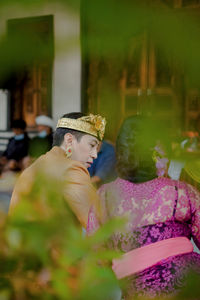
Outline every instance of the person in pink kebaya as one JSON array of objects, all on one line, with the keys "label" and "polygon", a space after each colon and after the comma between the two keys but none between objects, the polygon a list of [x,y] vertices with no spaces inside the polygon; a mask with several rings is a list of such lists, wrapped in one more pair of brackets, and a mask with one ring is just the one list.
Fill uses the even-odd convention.
[{"label": "person in pink kebaya", "polygon": [[101,200],[103,218],[99,220],[96,216],[94,209],[90,208],[87,227],[88,235],[92,234],[99,228],[100,224],[107,222],[110,218],[126,216],[127,222],[124,228],[113,233],[109,245],[112,249],[123,252],[121,259],[113,259],[112,268],[118,279],[127,280],[126,289],[123,293],[123,299],[134,299],[134,296],[151,297],[172,296],[180,291],[190,270],[196,271],[200,279],[200,254],[194,252],[190,239],[193,238],[196,245],[200,250],[200,193],[192,186],[184,182],[173,180],[167,177],[164,172],[158,172],[162,170],[167,161],[163,161],[159,164],[159,160],[155,158],[159,151],[156,145],[162,144],[162,137],[167,135],[163,131],[160,135],[159,125],[147,118],[139,116],[133,116],[126,119],[122,125],[117,138],[116,149],[118,178],[112,182],[101,186],[98,192]]}]

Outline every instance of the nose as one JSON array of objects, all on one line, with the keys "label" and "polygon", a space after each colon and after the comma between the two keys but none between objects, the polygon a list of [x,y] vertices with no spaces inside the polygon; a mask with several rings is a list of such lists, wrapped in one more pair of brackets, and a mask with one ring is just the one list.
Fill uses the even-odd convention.
[{"label": "nose", "polygon": [[91,156],[94,160],[95,158],[96,160],[98,153],[97,149],[94,149],[91,154]]}]

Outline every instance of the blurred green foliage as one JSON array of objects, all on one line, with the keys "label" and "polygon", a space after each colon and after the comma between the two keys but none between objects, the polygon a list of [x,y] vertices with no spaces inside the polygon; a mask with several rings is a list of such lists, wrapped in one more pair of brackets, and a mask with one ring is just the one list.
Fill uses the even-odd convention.
[{"label": "blurred green foliage", "polygon": [[61,197],[62,186],[57,182],[52,181],[41,173],[37,177],[28,196],[24,197],[16,208],[13,214],[8,218],[1,216],[0,231],[0,263],[1,267],[0,276],[0,299],[35,299],[75,299],[79,300],[84,299],[111,299],[110,296],[118,287],[117,281],[110,267],[112,259],[117,254],[100,246],[106,242],[115,228],[119,228],[124,222],[118,220],[114,220],[106,225],[94,235],[90,237],[83,237],[82,230],[75,217],[65,201]]},{"label": "blurred green foliage", "polygon": [[[164,122],[172,140],[180,137],[186,126],[186,95],[190,88],[195,89],[199,94],[200,61],[199,57],[200,45],[199,36],[200,32],[199,19],[199,9],[174,8],[171,1],[160,1],[132,0],[118,1],[112,0],[106,1],[82,0],[82,27],[82,45],[83,61],[88,69],[84,75],[83,99],[88,109],[105,115],[108,120],[107,137],[114,141],[123,118],[134,112],[151,114],[153,118],[159,117]],[[155,51],[154,63],[152,57],[152,46]],[[146,84],[141,83],[141,76],[145,77]],[[134,81],[132,85],[127,84],[129,79]],[[155,75],[155,85],[150,83]],[[163,76],[168,83],[159,79]],[[165,93],[164,89],[170,91]],[[175,101],[177,105],[172,105]],[[159,88],[163,89],[162,93]]]},{"label": "blurred green foliage", "polygon": [[105,52],[111,58],[117,54],[123,56],[129,50],[126,46],[130,38],[142,33],[146,31],[155,42],[169,55],[173,53],[178,61],[185,64],[194,76],[199,74],[199,67],[200,61],[199,56],[200,42],[198,38],[200,31],[198,13],[185,10],[172,9],[162,1],[143,1],[133,0],[135,1],[126,0],[122,2],[113,0],[106,1],[106,0],[99,1],[91,0],[83,0],[83,9],[89,25],[88,28],[92,30],[88,36],[93,55],[97,49],[102,53]]},{"label": "blurred green foliage", "polygon": [[[122,219],[113,219],[107,223],[93,235],[89,237],[84,236],[81,228],[76,218],[64,200],[61,196],[63,187],[60,182],[53,179],[46,174],[40,173],[36,178],[29,193],[21,199],[20,203],[16,206],[12,214],[8,217],[1,213],[0,218],[0,299],[11,300],[46,299],[51,300],[88,300],[92,299],[103,300],[117,300],[121,289],[126,289],[126,283],[123,281],[119,283],[111,269],[112,258],[120,257],[121,254],[104,247],[115,230],[122,229],[126,220]],[[175,300],[184,299],[198,299],[199,291],[198,287],[199,277],[191,273],[188,277],[188,281],[181,293],[172,298],[166,298]],[[134,295],[133,299],[146,299]]]},{"label": "blurred green foliage", "polygon": [[[119,286],[110,268],[111,260],[117,254],[103,248],[94,248],[94,245],[101,244],[107,240],[115,228],[121,225],[121,221],[114,220],[110,224],[106,224],[97,234],[89,238],[83,238],[82,233],[72,213],[60,196],[61,186],[53,181],[50,185],[42,175],[37,178],[28,199],[23,199],[12,217],[8,219],[2,215],[0,219],[0,299],[21,299],[70,299],[80,300],[85,299],[107,299]],[[87,59],[88,55],[93,58],[105,58],[109,63],[100,70],[105,74],[106,89],[102,91],[104,98],[107,103],[107,108],[100,108],[101,110],[105,109],[105,114],[112,115],[113,110],[120,110],[114,103],[118,96],[116,86],[109,81],[111,72],[115,82],[119,79],[117,74],[121,69],[129,50],[129,44],[130,38],[147,32],[155,43],[160,47],[167,57],[173,56],[181,73],[185,72],[191,85],[199,88],[200,66],[200,41],[199,36],[200,30],[198,13],[172,9],[162,1],[126,0],[81,0],[81,15],[82,21],[86,20],[88,35],[84,38],[88,41],[82,44],[83,58]],[[3,33],[0,38],[0,82],[4,83],[14,72],[19,72],[36,60],[48,60],[49,52],[49,44],[37,40],[37,37],[30,36],[25,33],[12,35],[12,41]],[[5,15],[8,9],[12,8],[18,11],[22,8],[31,12],[36,7],[42,11],[43,7],[55,3],[54,1],[42,0],[1,0],[0,5],[0,16]],[[177,299],[192,299],[192,293],[198,297],[198,285],[196,277],[190,276],[188,286]],[[80,0],[57,0],[63,9],[79,16],[80,12]],[[63,47],[72,42],[63,40]],[[99,261],[107,261],[103,265]],[[106,103],[102,102],[102,107]]]},{"label": "blurred green foliage", "polygon": [[[109,0],[104,0],[100,1],[96,0],[61,0],[57,1],[37,0],[24,1],[9,0],[0,2],[0,8],[2,8],[2,13],[6,13],[5,7],[10,8],[15,7],[16,12],[22,7],[28,11],[37,7],[42,9],[56,3],[62,5],[63,10],[79,15],[81,13],[82,18],[86,21],[88,28],[88,34],[86,38],[89,45],[83,52],[87,53],[88,49],[92,49],[92,56],[106,55],[111,60],[117,57],[118,64],[123,58],[129,50],[129,44],[130,38],[142,33],[147,32],[153,41],[157,43],[165,53],[169,56],[173,55],[177,63],[184,67],[191,80],[199,86],[200,58],[199,59],[200,42],[199,38],[200,30],[198,12],[192,11],[173,9],[162,1],[130,0],[121,1]],[[1,65],[1,73],[3,74],[9,70],[9,65],[15,64],[24,66],[26,62],[33,59],[33,53],[38,57],[44,57],[44,53],[48,54],[48,44],[42,47],[33,41],[33,37],[29,37],[21,35],[16,37],[17,43],[15,41],[6,43],[4,38],[0,41],[1,51],[0,59]],[[28,49],[25,47],[22,55],[18,55],[18,48],[23,49],[24,44],[29,45]],[[66,44],[65,39],[62,44]]]}]

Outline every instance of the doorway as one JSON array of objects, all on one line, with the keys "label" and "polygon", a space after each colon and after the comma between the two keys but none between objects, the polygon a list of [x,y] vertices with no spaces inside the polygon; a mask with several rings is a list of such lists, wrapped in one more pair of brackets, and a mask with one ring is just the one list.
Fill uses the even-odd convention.
[{"label": "doorway", "polygon": [[43,16],[27,18],[11,19],[7,21],[7,37],[16,52],[19,63],[15,65],[6,83],[6,87],[10,92],[10,122],[15,119],[22,118],[26,121],[28,130],[35,130],[35,116],[42,114],[51,116],[52,110],[52,71],[54,52],[53,20],[53,15],[46,15],[48,16]]}]

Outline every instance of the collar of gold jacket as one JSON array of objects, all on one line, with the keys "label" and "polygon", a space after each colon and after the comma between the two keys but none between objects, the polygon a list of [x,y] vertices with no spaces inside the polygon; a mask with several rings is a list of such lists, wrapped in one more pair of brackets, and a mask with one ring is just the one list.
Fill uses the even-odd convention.
[{"label": "collar of gold jacket", "polygon": [[91,114],[90,115],[81,117],[82,118],[75,119],[67,118],[63,118],[59,119],[57,124],[57,128],[66,128],[75,130],[89,134],[96,137],[100,140],[102,140],[104,135],[106,123],[106,119],[99,115],[95,115]]}]

